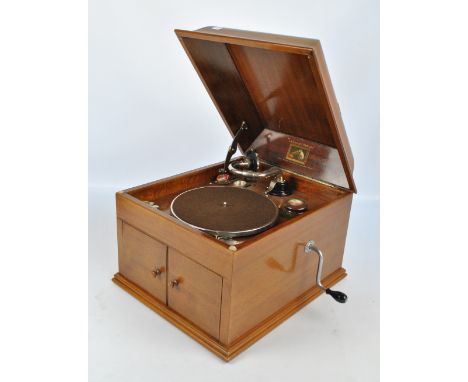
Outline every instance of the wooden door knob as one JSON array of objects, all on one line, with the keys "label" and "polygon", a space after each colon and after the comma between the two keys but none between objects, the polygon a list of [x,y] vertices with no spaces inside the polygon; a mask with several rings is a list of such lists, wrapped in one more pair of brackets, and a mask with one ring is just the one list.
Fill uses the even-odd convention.
[{"label": "wooden door knob", "polygon": [[175,279],[170,282],[170,286],[173,288],[179,285],[179,280],[177,279]]},{"label": "wooden door knob", "polygon": [[155,277],[159,276],[162,272],[160,268],[157,268],[151,272],[154,277]]}]

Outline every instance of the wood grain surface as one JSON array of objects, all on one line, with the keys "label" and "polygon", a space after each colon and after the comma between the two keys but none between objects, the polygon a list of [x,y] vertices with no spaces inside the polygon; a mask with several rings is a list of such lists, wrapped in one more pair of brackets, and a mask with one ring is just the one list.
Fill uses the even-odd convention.
[{"label": "wood grain surface", "polygon": [[[168,259],[168,307],[177,312],[215,338],[219,340],[220,312],[221,306],[222,278],[211,271],[189,259],[170,247]],[[175,281],[179,284],[175,286],[170,284]]]},{"label": "wood grain surface", "polygon": [[[249,127],[247,134],[240,138],[240,147],[245,152],[265,128],[336,148],[337,148],[347,181],[346,188],[356,193],[356,188],[353,177],[354,160],[343,123],[339,106],[333,89],[320,42],[316,40],[223,28],[214,28],[207,27],[196,31],[175,30],[179,39],[200,78],[232,135],[237,131],[242,121],[246,121]],[[271,162],[267,156],[264,160]]]},{"label": "wood grain surface", "polygon": [[[166,258],[167,256],[167,246],[164,245],[127,224],[123,223],[122,230],[122,250],[119,256],[119,272],[132,281],[139,284],[142,288],[162,302],[166,303],[166,288],[167,266]],[[160,275],[152,274],[159,269]]]},{"label": "wood grain surface", "polygon": [[351,193],[348,196],[340,199],[293,224],[271,234],[267,237],[237,252],[234,260],[231,295],[230,322],[228,344],[233,342],[251,328],[281,308],[287,303],[311,288],[316,284],[315,277],[319,258],[314,254],[305,254],[304,249],[305,242],[313,239],[324,254],[323,278],[341,268],[352,197]]}]

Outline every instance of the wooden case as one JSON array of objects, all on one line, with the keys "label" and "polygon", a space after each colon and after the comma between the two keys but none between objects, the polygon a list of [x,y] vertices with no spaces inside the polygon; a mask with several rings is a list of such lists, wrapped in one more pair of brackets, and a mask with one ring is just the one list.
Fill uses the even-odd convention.
[{"label": "wooden case", "polygon": [[[305,243],[313,239],[324,253],[323,284],[330,287],[346,276],[342,263],[353,193],[357,191],[352,177],[353,158],[318,40],[282,36],[214,27],[207,27],[196,31],[175,31],[231,134],[235,134],[243,120],[249,124],[248,133],[241,138],[239,145],[243,152],[255,148],[265,166],[274,165],[282,168],[284,177],[294,186],[294,196],[305,200],[309,205],[308,211],[292,219],[280,218],[272,228],[243,240],[235,247],[182,223],[170,214],[170,202],[181,192],[208,184],[217,176],[220,163],[116,193],[119,260],[119,270],[113,281],[224,360],[228,361],[322,293],[314,281],[319,258],[303,252]],[[270,197],[277,205],[282,203],[281,197]],[[262,192],[263,186],[254,184],[253,189]],[[302,156],[292,155],[298,149],[302,151]],[[148,201],[155,203],[159,208],[149,205]]]}]

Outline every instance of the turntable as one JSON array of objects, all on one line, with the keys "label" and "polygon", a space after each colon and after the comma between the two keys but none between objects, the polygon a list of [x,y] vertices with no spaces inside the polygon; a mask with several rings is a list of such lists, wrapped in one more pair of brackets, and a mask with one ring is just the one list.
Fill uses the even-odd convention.
[{"label": "turntable", "polygon": [[[208,27],[195,31],[175,30],[179,39],[233,137],[223,162],[116,193],[119,270],[113,281],[224,360],[230,360],[322,293],[328,294],[340,303],[346,302],[346,294],[329,289],[346,276],[342,263],[352,198],[356,190],[353,178],[353,159],[320,45],[317,40],[213,27]],[[234,157],[239,148],[241,156]]]},{"label": "turntable", "polygon": [[229,238],[254,235],[267,229],[275,223],[278,215],[278,209],[275,203],[253,191],[246,189],[231,187],[213,186],[192,189],[184,192],[174,198],[171,204],[171,212],[173,216],[179,219],[192,227],[214,235],[221,238]]}]

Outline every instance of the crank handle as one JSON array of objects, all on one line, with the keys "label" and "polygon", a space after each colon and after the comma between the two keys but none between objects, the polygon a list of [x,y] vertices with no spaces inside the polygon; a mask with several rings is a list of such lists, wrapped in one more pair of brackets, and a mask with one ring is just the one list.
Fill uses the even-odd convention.
[{"label": "crank handle", "polygon": [[316,246],[314,241],[310,240],[305,244],[304,251],[306,253],[311,253],[313,252],[317,254],[319,258],[318,266],[316,274],[316,283],[319,287],[321,289],[327,294],[331,296],[334,300],[340,303],[345,303],[347,300],[347,296],[345,293],[338,291],[334,291],[329,288],[325,288],[321,282],[321,277],[323,265],[323,254],[320,249]]}]

